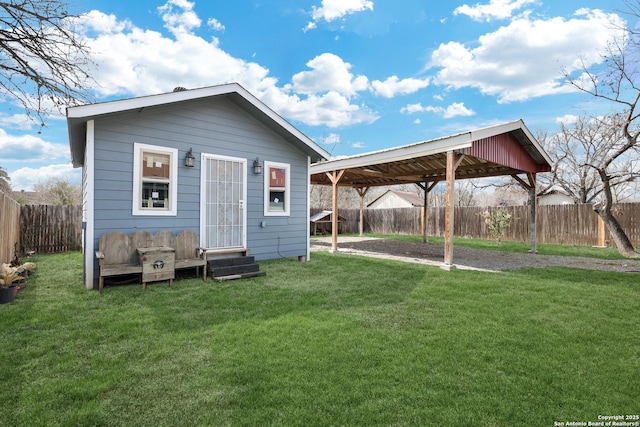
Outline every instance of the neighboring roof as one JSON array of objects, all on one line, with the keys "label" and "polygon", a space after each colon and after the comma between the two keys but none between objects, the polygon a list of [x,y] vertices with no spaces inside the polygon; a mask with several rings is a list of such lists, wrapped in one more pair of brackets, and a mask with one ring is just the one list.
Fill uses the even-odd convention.
[{"label": "neighboring roof", "polygon": [[415,207],[420,207],[424,206],[424,200],[418,195],[414,193],[397,191],[393,190],[388,190],[373,201],[367,205],[368,208],[389,194],[394,194],[399,197],[403,199]]},{"label": "neighboring roof", "polygon": [[174,104],[199,99],[214,97],[225,97],[238,105],[275,132],[310,156],[313,162],[330,158],[330,154],[276,113],[240,85],[236,83],[220,85],[188,90],[178,90],[168,93],[72,107],[67,108],[67,121],[73,166],[78,167],[82,165],[84,160],[86,121],[110,115],[152,106]]},{"label": "neighboring roof", "polygon": [[571,198],[567,193],[561,190],[553,189],[552,190],[548,190],[543,193],[538,194],[538,197],[541,197],[555,195],[565,196]]},{"label": "neighboring roof", "polygon": [[358,187],[382,186],[409,183],[443,181],[446,175],[446,153],[451,150],[465,155],[456,172],[456,179],[474,178],[544,172],[551,171],[551,160],[521,120],[404,146],[318,163],[311,165],[311,184],[331,185],[327,172],[345,170],[338,185]]}]

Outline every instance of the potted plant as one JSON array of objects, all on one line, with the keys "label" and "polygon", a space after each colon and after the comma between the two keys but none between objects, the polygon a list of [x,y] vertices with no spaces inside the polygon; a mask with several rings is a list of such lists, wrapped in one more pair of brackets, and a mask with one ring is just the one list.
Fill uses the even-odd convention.
[{"label": "potted plant", "polygon": [[17,286],[17,291],[16,293],[23,289],[27,288],[27,280],[30,275],[34,272],[36,268],[36,264],[32,262],[26,262],[19,265],[12,265],[17,268],[17,272],[21,278],[15,282]]},{"label": "potted plant", "polygon": [[15,298],[16,292],[16,287],[15,283],[23,279],[24,278],[20,274],[21,267],[12,267],[8,264],[3,263],[0,267],[0,304],[12,302]]}]

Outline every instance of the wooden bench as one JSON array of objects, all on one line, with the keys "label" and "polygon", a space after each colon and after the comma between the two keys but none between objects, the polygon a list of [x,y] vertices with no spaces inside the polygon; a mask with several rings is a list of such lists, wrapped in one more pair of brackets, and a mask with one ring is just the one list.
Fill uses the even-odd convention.
[{"label": "wooden bench", "polygon": [[175,261],[174,266],[175,270],[195,267],[198,274],[202,274],[203,281],[207,280],[206,268],[207,262],[205,249],[198,246],[198,235],[190,230],[181,231],[177,236],[171,231],[164,230],[152,235],[145,231],[138,231],[128,236],[120,232],[108,232],[99,239],[99,250],[95,252],[99,267],[99,293],[102,294],[104,285],[104,278],[119,275],[142,274],[144,267],[140,264],[138,250],[139,248],[162,247],[167,247],[175,249]]}]

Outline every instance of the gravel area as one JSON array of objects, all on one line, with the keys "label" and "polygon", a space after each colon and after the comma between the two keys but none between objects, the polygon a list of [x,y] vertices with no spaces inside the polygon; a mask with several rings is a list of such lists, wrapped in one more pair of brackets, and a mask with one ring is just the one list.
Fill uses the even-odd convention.
[{"label": "gravel area", "polygon": [[[524,253],[512,253],[455,246],[453,254],[454,265],[460,269],[470,269],[496,271],[526,268],[543,268],[549,266],[557,266],[608,271],[640,273],[640,260],[608,260],[580,257],[558,256]],[[338,237],[338,252],[433,265],[439,266],[443,265],[444,249],[442,244],[415,242],[409,242],[396,240],[364,237]],[[331,237],[311,238],[311,251],[327,251],[331,249]]]}]

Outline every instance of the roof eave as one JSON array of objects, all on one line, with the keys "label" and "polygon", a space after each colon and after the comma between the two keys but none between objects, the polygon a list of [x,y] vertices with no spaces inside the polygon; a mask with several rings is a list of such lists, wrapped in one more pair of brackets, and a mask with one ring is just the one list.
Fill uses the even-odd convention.
[{"label": "roof eave", "polygon": [[254,112],[260,112],[262,122],[266,124],[290,142],[295,144],[315,161],[329,158],[330,154],[255,97],[237,82],[221,85],[140,97],[72,107],[67,108],[67,119],[72,157],[74,167],[82,166],[83,160],[84,132],[85,123],[90,120],[105,115],[155,106],[164,105],[197,99],[225,95],[237,96],[235,102],[243,108],[249,108]]},{"label": "roof eave", "polygon": [[468,148],[472,145],[471,133],[465,133],[445,138],[437,139],[395,148],[323,162],[318,163],[311,165],[311,173],[313,174],[368,166],[378,164],[388,163],[410,159],[419,156],[427,156],[440,153]]}]

